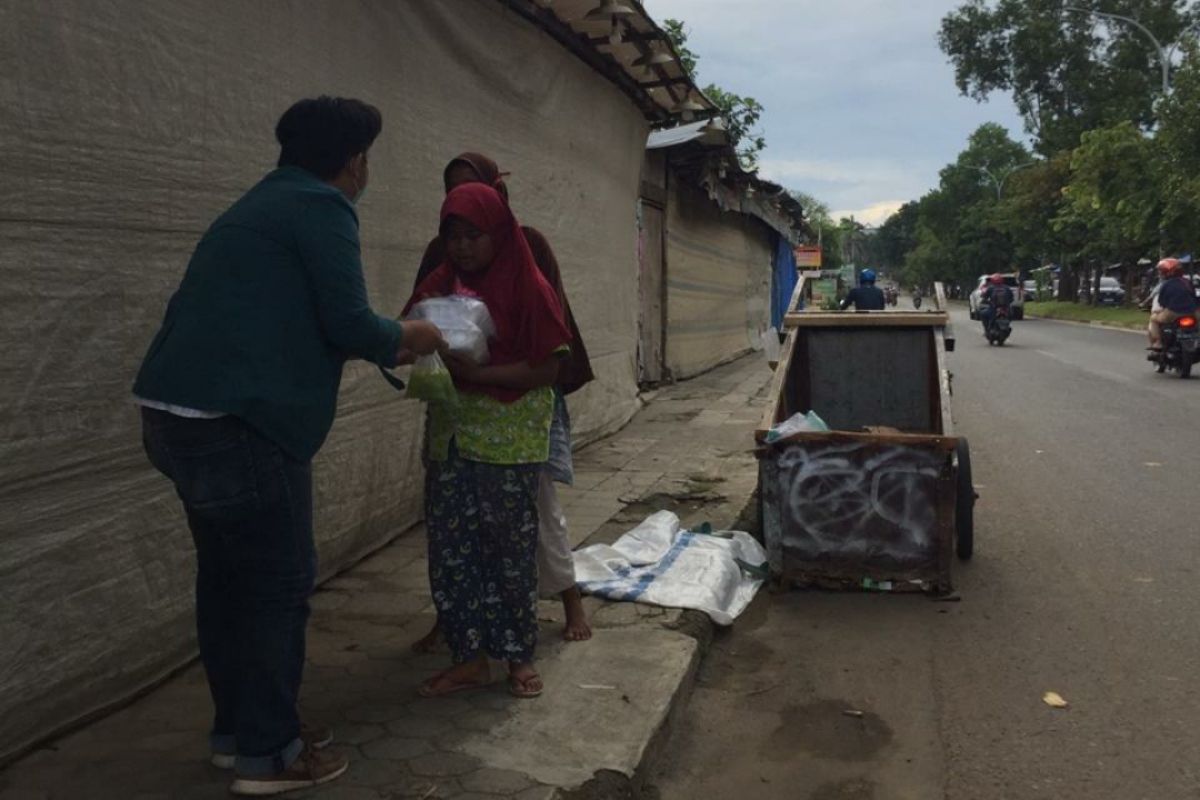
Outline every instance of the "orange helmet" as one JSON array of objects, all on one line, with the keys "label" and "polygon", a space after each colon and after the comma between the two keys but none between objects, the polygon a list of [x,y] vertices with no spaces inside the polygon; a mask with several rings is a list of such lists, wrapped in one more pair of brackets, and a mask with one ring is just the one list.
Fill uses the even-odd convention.
[{"label": "orange helmet", "polygon": [[1002,275],[998,273],[994,273],[989,278],[989,282],[994,285],[999,285],[1003,284],[1004,280]]},{"label": "orange helmet", "polygon": [[1177,259],[1173,258],[1165,258],[1158,262],[1157,269],[1160,275],[1165,278],[1173,277],[1183,274],[1183,268],[1182,263]]}]

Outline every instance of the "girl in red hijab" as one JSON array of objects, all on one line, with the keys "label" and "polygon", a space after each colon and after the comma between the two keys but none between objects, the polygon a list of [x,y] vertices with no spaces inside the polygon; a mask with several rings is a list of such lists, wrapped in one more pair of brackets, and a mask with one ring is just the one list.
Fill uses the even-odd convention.
[{"label": "girl in red hijab", "polygon": [[[566,295],[558,262],[546,237],[534,228],[522,225],[521,229],[539,270],[558,298],[572,338],[570,355],[562,362],[555,388],[555,405],[551,433],[550,457],[539,477],[538,506],[539,518],[538,569],[540,595],[544,597],[558,596],[563,602],[565,620],[562,636],[569,641],[589,640],[592,634],[575,579],[573,556],[566,520],[558,495],[556,483],[573,484],[573,464],[571,442],[571,423],[566,398],[594,378],[587,351]],[[492,159],[480,153],[464,152],[449,161],[442,174],[446,193],[463,184],[480,183],[493,187],[508,201],[507,176]],[[445,244],[440,236],[430,241],[420,263],[414,290],[446,260]],[[428,634],[412,646],[417,652],[435,652],[438,642],[437,624]]]},{"label": "girl in red hijab", "polygon": [[532,665],[537,639],[537,497],[540,467],[548,458],[555,386],[562,360],[568,356],[571,339],[558,298],[537,267],[517,221],[498,190],[480,183],[469,183],[449,191],[442,208],[440,233],[446,260],[420,283],[405,310],[423,299],[463,293],[486,303],[496,330],[486,366],[450,354],[445,357],[460,395],[457,405],[429,405],[425,499],[431,587],[440,628],[452,652],[454,665],[421,685],[422,695],[439,696],[488,684],[488,657],[508,662],[510,691],[518,697],[535,697],[542,692],[542,680]]}]

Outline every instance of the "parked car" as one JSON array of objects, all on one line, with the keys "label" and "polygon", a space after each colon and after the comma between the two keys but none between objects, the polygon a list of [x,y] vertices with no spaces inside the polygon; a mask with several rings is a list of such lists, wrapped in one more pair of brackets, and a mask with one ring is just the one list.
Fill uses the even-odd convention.
[{"label": "parked car", "polygon": [[[1024,309],[1025,293],[1018,278],[1015,274],[1006,274],[1002,276],[1005,284],[1013,291],[1013,304],[1011,310],[1012,320],[1021,320],[1024,316]],[[975,288],[969,296],[969,312],[971,320],[978,320],[981,292],[988,282],[990,275],[980,275]]]},{"label": "parked car", "polygon": [[[1099,290],[1096,299],[1096,304],[1107,305],[1121,305],[1125,302],[1126,292],[1117,279],[1110,277],[1101,277]],[[1088,284],[1080,286],[1078,295],[1081,300],[1086,299],[1095,285]]]}]

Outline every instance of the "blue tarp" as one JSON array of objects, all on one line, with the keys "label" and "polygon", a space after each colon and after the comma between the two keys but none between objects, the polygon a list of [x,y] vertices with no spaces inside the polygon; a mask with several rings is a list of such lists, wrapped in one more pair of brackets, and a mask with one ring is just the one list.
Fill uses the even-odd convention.
[{"label": "blue tarp", "polygon": [[797,270],[792,245],[786,238],[776,235],[776,246],[773,262],[773,272],[771,298],[771,315],[772,325],[778,330],[783,330],[783,319],[798,279]]}]

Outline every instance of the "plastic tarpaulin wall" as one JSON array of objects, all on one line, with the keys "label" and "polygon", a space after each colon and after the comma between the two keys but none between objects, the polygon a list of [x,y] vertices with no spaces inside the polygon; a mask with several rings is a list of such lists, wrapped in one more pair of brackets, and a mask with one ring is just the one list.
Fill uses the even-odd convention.
[{"label": "plastic tarpaulin wall", "polygon": [[771,325],[779,331],[783,331],[783,319],[798,281],[797,269],[792,243],[776,233],[771,294]]},{"label": "plastic tarpaulin wall", "polygon": [[666,361],[673,378],[691,377],[761,345],[761,334],[769,327],[773,242],[777,235],[760,220],[740,213],[720,210],[703,190],[672,178],[667,204],[667,314]]},{"label": "plastic tarpaulin wall", "polygon": [[[555,247],[600,379],[571,399],[579,437],[621,425],[636,410],[636,199],[647,124],[626,96],[543,33],[491,0],[385,3],[320,0],[262,3],[202,0],[108,2],[0,0],[0,249],[4,279],[0,294],[0,619],[0,759],[157,679],[193,655],[191,542],[172,490],[146,463],[129,391],[134,373],[199,236],[211,221],[275,163],[274,122],[292,100],[323,93],[357,96],[381,106],[386,125],[371,154],[371,189],[360,210],[371,301],[380,312],[397,313],[407,297],[423,247],[436,230],[444,161],[464,149],[487,151],[509,171],[514,207],[522,220],[543,230]],[[421,406],[404,400],[361,362],[347,367],[337,422],[315,465],[316,523],[324,576],[358,558],[419,519]]]}]

